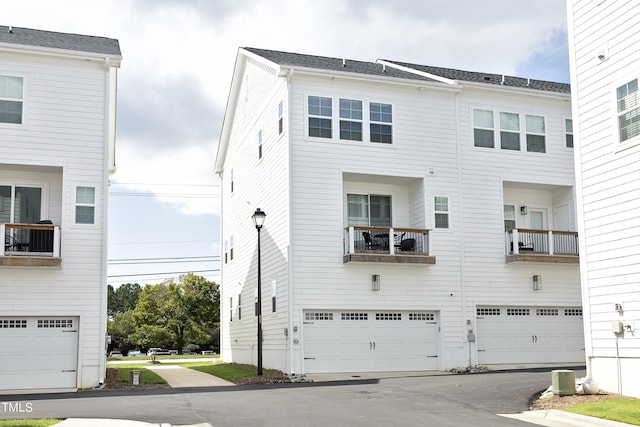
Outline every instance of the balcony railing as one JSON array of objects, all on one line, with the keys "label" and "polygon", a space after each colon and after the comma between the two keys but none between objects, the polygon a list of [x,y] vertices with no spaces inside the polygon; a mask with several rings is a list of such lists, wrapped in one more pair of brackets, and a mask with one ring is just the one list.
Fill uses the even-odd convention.
[{"label": "balcony railing", "polygon": [[524,260],[522,257],[527,255],[540,256],[566,257],[577,259],[579,256],[578,233],[569,231],[538,230],[526,229],[513,229],[506,232],[506,253],[508,257],[518,257],[522,258],[517,260]]},{"label": "balcony railing", "polygon": [[[4,245],[3,250],[0,254],[0,257],[23,258],[60,258],[60,227],[52,224],[32,224],[2,223],[0,226],[0,236],[4,236]],[[0,265],[26,265],[30,263],[7,262],[0,263]]]},{"label": "balcony railing", "polygon": [[429,230],[423,229],[396,228],[364,226],[351,226],[344,229],[344,244],[345,262],[359,261],[364,262],[418,263],[435,264],[435,258],[429,254],[430,249]]}]

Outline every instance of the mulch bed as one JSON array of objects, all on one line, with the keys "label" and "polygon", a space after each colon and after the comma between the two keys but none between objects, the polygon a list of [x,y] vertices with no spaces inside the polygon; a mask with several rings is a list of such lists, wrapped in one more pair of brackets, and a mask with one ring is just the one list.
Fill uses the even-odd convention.
[{"label": "mulch bed", "polygon": [[123,381],[119,378],[119,370],[116,368],[107,368],[106,372],[105,385],[105,390],[133,390],[150,389],[167,388],[171,387],[167,384],[163,384],[145,383],[144,380],[142,385],[132,385],[127,382]]}]

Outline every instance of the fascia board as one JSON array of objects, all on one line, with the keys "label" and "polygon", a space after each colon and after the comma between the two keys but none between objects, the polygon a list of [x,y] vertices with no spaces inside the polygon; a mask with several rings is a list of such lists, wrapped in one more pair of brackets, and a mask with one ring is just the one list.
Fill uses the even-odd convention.
[{"label": "fascia board", "polygon": [[554,92],[529,88],[524,88],[509,86],[503,86],[492,84],[468,82],[464,82],[460,85],[463,89],[471,89],[488,92],[494,92],[508,94],[514,94],[524,96],[530,96],[567,101],[571,101],[571,93],[566,93]]},{"label": "fascia board", "polygon": [[6,43],[0,43],[0,52],[14,53],[19,54],[28,54],[59,57],[64,58],[81,59],[93,61],[103,61],[108,58],[111,66],[120,67],[122,59],[122,55],[117,55],[93,52],[60,49],[26,45],[21,45]]}]

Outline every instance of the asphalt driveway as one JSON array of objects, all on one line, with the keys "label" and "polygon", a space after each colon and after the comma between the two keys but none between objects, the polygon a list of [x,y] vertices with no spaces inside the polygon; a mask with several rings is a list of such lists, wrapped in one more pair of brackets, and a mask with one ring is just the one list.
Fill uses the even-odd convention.
[{"label": "asphalt driveway", "polygon": [[[215,426],[425,426],[526,426],[531,424],[497,415],[527,411],[530,397],[551,384],[551,369],[537,371],[496,372],[479,374],[396,377],[380,379],[317,382],[297,384],[144,390],[131,392],[97,391],[55,395],[11,396],[0,396],[0,402],[18,402],[32,409],[27,413],[8,413],[0,408],[0,419],[53,417],[58,418],[116,418],[159,423],[192,424],[207,422]],[[582,377],[585,372],[578,370],[575,377]]]}]

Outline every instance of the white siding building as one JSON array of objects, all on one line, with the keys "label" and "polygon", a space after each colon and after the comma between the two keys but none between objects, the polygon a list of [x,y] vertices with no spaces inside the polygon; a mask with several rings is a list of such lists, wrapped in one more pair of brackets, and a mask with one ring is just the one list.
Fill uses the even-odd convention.
[{"label": "white siding building", "polygon": [[107,213],[108,175],[114,168],[116,72],[120,65],[121,55],[118,41],[112,39],[0,26],[0,234],[4,243],[0,255],[0,394],[27,392],[64,391],[94,387],[104,380],[105,367],[106,307]]},{"label": "white siding building", "polygon": [[570,94],[569,85],[381,60],[375,63],[245,48],[238,53],[215,169],[222,179],[222,356],[225,361],[257,364],[257,339],[255,309],[257,277],[257,233],[250,218],[258,207],[268,215],[261,236],[263,344],[264,366],[292,373],[441,370],[479,365],[496,367],[567,366],[585,364],[575,207]]},{"label": "white siding building", "polygon": [[602,389],[640,398],[640,383],[637,379],[640,368],[640,204],[640,101],[638,85],[640,76],[640,3],[621,0],[598,2],[572,0],[568,2],[568,14],[574,118],[578,212],[580,235],[581,267],[588,374]]}]

